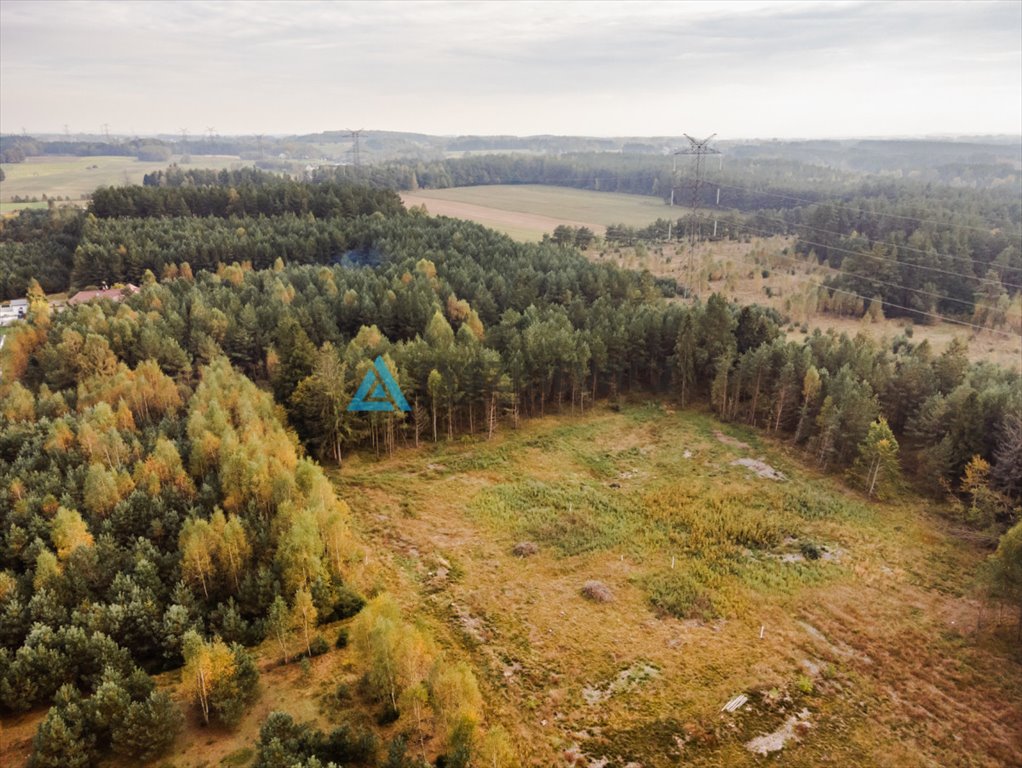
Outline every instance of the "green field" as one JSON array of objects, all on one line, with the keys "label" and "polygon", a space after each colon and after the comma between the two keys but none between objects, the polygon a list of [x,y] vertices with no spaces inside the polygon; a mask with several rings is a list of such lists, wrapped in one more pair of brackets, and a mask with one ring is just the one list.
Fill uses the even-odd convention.
[{"label": "green field", "polygon": [[[72,157],[68,156],[29,157],[23,163],[3,164],[5,179],[0,184],[0,212],[6,213],[23,208],[46,207],[46,202],[41,200],[42,196],[68,198],[73,202],[80,201],[98,187],[142,183],[143,175],[166,168],[170,163],[181,160],[176,156],[167,161],[149,162],[121,156]],[[188,167],[203,168],[234,168],[249,164],[234,156],[196,156]],[[13,197],[41,199],[36,203],[11,203]]]},{"label": "green field", "polygon": [[12,213],[19,210],[30,209],[46,209],[50,203],[41,200],[36,202],[21,202],[17,203],[8,201],[4,202],[0,201],[0,214]]},{"label": "green field", "polygon": [[601,234],[610,223],[643,227],[660,218],[678,217],[685,210],[677,207],[672,210],[658,198],[652,197],[539,185],[488,185],[401,193],[407,206],[424,205],[430,213],[473,220],[521,240],[538,240],[559,224],[586,225]]}]

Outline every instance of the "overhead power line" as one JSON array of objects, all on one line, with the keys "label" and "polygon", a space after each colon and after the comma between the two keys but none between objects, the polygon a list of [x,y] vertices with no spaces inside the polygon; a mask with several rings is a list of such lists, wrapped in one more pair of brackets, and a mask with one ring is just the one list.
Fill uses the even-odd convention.
[{"label": "overhead power line", "polygon": [[[883,285],[893,288],[937,299],[943,301],[951,301],[969,307],[975,307],[975,302],[911,287],[905,286],[868,275],[861,275],[827,265],[823,267],[837,274],[856,279],[866,280],[879,285]],[[787,259],[795,263],[802,264],[806,263],[793,256],[778,255],[777,257]],[[738,225],[744,229],[762,235],[764,231],[744,225]]]},{"label": "overhead power line", "polygon": [[[944,322],[974,329],[978,331],[984,331],[1010,338],[1016,338],[1022,340],[1022,334],[985,327],[974,323],[903,305],[881,299],[883,304],[890,307],[919,315],[933,318]],[[806,277],[802,277],[795,275],[794,280],[827,290],[860,299],[866,302],[871,302],[874,297],[865,296],[856,292],[824,284]],[[753,266],[760,266],[740,256],[734,257]]]},{"label": "overhead power line", "polygon": [[[936,219],[873,211],[827,200],[814,200],[786,194],[753,189],[736,185],[720,183],[718,185],[724,188],[738,189],[758,194],[801,202],[810,205],[828,205],[832,207],[856,212],[870,216],[877,216],[948,226],[952,226],[987,233],[999,227],[993,226],[988,228],[943,221]],[[1007,234],[1022,236],[1022,232],[1017,232],[1013,230]]]},{"label": "overhead power line", "polygon": [[[825,244],[811,241],[800,235],[796,235],[802,243],[810,246],[828,249],[851,255],[888,263],[898,266],[935,272],[985,284],[999,284],[1005,287],[1022,290],[1022,285],[1012,283],[985,277],[979,277],[974,274],[962,273],[922,264],[907,263],[890,256],[885,257],[862,251],[857,251],[839,246]],[[820,232],[844,237],[848,237],[832,231],[809,227]],[[863,238],[872,244],[884,244],[877,241],[873,241],[868,238]],[[763,217],[774,221],[784,222],[783,220],[765,216]],[[794,227],[805,226],[798,224],[789,224]],[[929,254],[937,257],[941,254]],[[738,226],[746,226],[740,222]],[[781,233],[771,233],[772,235]]]},{"label": "overhead power line", "polygon": [[[931,218],[874,211],[828,200],[811,199],[793,195],[720,182],[711,182],[722,188],[740,190],[751,193],[797,201],[809,205],[826,205],[856,212],[868,216],[885,217],[914,222],[956,227],[989,234],[994,230],[999,229],[1010,236],[1022,238],[1022,231],[1010,229],[1002,224],[989,223],[986,227],[965,224],[951,220],[947,221]],[[570,176],[558,178],[556,182],[530,181],[514,178],[499,183],[531,183],[546,186],[554,186],[568,184],[591,184],[597,182],[629,180],[634,181],[635,175],[625,175],[618,172],[596,172],[582,176]],[[676,181],[691,180],[685,177],[671,178],[676,189]],[[678,170],[675,161],[674,170]]]},{"label": "overhead power line", "polygon": [[[769,217],[762,213],[743,212],[734,207],[733,210],[743,215],[760,215],[791,227],[802,227],[844,238],[851,237],[851,235],[800,223],[791,222],[777,217]],[[975,261],[970,257],[942,253],[919,248],[905,244],[896,244],[897,249],[943,258],[971,263]],[[718,184],[722,188],[738,189],[760,195],[761,191],[738,185]],[[886,244],[881,241],[865,238],[873,244],[879,243]],[[881,216],[886,214],[874,211],[871,215]],[[832,203],[818,202],[813,205],[829,205]],[[917,221],[925,222],[924,218]]]},{"label": "overhead power line", "polygon": [[823,244],[807,240],[803,237],[799,236],[800,241],[806,245],[838,251],[847,254],[862,257],[903,267],[931,271],[978,282],[982,284],[994,285],[999,284],[1004,287],[1022,290],[1022,285],[984,277],[980,278],[973,275],[968,275],[925,265],[906,263],[887,257],[880,257],[868,252],[858,251]]},{"label": "overhead power line", "polygon": [[[690,202],[690,213],[692,225],[690,229],[690,243],[694,245],[696,238],[696,225],[700,191],[703,181],[703,167],[705,155],[720,155],[719,150],[708,146],[717,133],[715,133],[699,141],[687,134],[683,134],[690,144],[688,148],[674,153],[674,169],[676,174],[677,162],[677,156],[682,155],[692,156],[694,160],[695,172],[695,179],[691,189]],[[690,276],[694,267],[690,250],[689,261]],[[672,205],[673,201],[674,186],[672,182]]]}]

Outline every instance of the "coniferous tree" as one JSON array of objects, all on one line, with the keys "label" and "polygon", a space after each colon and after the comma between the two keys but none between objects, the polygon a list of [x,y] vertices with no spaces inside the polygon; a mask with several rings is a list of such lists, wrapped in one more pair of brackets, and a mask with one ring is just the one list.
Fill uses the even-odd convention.
[{"label": "coniferous tree", "polygon": [[995,454],[995,462],[991,470],[992,481],[1000,491],[1011,498],[1022,501],[1022,408],[1017,408],[1005,414],[998,436],[998,444]]},{"label": "coniferous tree", "polygon": [[129,704],[121,720],[115,724],[112,730],[112,747],[114,751],[133,759],[146,761],[151,760],[166,752],[173,743],[183,724],[183,717],[178,707],[166,692],[153,690],[146,699]]},{"label": "coniferous tree", "polygon": [[698,351],[695,322],[691,312],[686,312],[683,316],[679,329],[675,349],[675,364],[676,378],[680,391],[680,399],[682,407],[686,406],[687,397],[692,390],[696,382],[696,366]]},{"label": "coniferous tree", "polygon": [[94,737],[87,730],[86,726],[78,717],[70,716],[62,707],[51,707],[46,717],[40,724],[33,740],[33,752],[29,762],[30,768],[87,768],[94,764],[95,756]]}]

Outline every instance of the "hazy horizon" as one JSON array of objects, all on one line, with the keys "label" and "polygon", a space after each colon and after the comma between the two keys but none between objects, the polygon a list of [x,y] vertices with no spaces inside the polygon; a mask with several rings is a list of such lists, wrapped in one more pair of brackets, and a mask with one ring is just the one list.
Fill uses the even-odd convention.
[{"label": "hazy horizon", "polygon": [[808,2],[660,3],[287,3],[27,2],[7,0],[0,7],[0,132],[32,134],[101,135],[105,123],[113,135],[205,134],[210,126],[220,135],[297,135],[349,128],[442,135],[551,135],[639,137],[718,134],[720,140],[764,139],[919,138],[1022,135],[1022,4],[1013,2],[925,3]]},{"label": "hazy horizon", "polygon": [[[794,136],[723,136],[718,133],[714,136],[713,143],[774,142],[790,143],[828,141],[945,141],[966,143],[988,141],[997,143],[1017,140],[1022,141],[1022,134],[998,133],[942,133],[920,134]],[[577,134],[545,132],[512,134],[474,133],[430,133],[410,127],[405,129],[366,127],[360,126],[359,131],[363,138],[373,134],[399,134],[429,136],[433,138],[510,137],[526,140],[545,137],[562,138],[631,140],[683,139],[683,134],[671,135]],[[329,126],[316,130],[298,133],[274,133],[249,130],[236,133],[215,132],[218,138],[251,138],[259,136],[278,140],[338,132],[350,133],[349,129],[336,126]],[[68,135],[70,141],[102,141],[106,135],[100,131],[70,131],[67,135],[61,130],[28,131],[23,132],[31,137],[57,141]],[[109,134],[111,140],[127,140],[135,138],[169,139],[174,140],[180,139],[180,131],[160,131],[128,133],[111,130]],[[205,139],[205,131],[188,132],[188,141]],[[22,131],[0,131],[3,136],[21,135]]]}]

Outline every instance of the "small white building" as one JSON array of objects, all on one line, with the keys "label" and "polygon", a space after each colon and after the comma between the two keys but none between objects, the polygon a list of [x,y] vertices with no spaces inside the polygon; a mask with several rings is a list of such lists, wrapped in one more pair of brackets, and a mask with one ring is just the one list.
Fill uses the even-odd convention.
[{"label": "small white building", "polygon": [[0,325],[6,326],[11,324],[20,319],[24,319],[28,313],[29,303],[27,299],[16,299],[0,306]]}]

